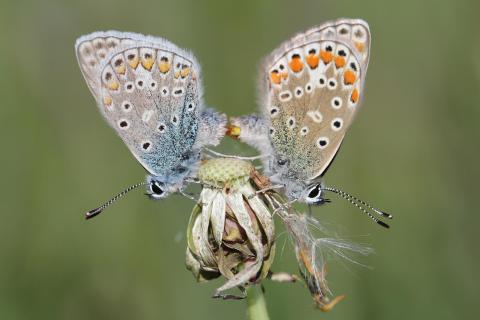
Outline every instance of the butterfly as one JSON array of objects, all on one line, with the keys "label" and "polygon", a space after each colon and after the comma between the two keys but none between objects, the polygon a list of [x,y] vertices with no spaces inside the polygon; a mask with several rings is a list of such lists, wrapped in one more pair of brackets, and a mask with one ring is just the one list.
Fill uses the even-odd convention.
[{"label": "butterfly", "polygon": [[113,31],[90,33],[77,39],[75,46],[76,54],[81,71],[102,115],[123,141],[134,156],[148,173],[146,181],[130,187],[110,200],[102,206],[87,213],[87,218],[94,216],[131,189],[146,185],[148,195],[154,199],[162,199],[175,192],[182,192],[190,177],[194,176],[200,162],[202,148],[207,145],[217,145],[225,132],[226,116],[206,107],[202,97],[202,88],[199,63],[192,54],[161,38],[134,33]]},{"label": "butterfly", "polygon": [[383,226],[388,226],[365,210],[362,205],[385,217],[391,216],[338,189],[324,186],[322,178],[335,157],[358,110],[363,96],[365,80],[369,61],[371,36],[368,24],[361,19],[341,19],[321,24],[295,36],[282,44],[265,59],[260,70],[260,115],[252,115],[231,119],[228,134],[258,149],[263,156],[265,172],[273,183],[284,189],[289,201],[298,201],[310,204],[321,204],[328,201],[324,196],[324,191],[332,191],[345,198],[365,212],[376,222]]}]

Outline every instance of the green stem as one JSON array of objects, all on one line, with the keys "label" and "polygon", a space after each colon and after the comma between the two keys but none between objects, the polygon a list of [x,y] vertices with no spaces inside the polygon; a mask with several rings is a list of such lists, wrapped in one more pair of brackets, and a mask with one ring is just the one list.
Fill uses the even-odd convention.
[{"label": "green stem", "polygon": [[266,304],[261,286],[259,285],[252,285],[247,287],[247,307],[249,320],[269,320],[268,312],[266,306]]}]

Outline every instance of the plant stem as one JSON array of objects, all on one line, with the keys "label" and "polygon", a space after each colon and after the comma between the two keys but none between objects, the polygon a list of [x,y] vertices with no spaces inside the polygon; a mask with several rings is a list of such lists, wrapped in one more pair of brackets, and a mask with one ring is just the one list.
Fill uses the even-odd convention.
[{"label": "plant stem", "polygon": [[266,304],[261,286],[259,285],[252,285],[247,287],[247,300],[248,320],[269,320],[268,312],[266,306]]}]

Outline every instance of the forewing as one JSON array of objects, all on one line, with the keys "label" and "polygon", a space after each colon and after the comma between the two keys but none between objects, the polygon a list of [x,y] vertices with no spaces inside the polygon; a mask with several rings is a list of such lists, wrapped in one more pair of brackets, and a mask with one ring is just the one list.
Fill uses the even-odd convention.
[{"label": "forewing", "polygon": [[[107,32],[96,32],[77,39],[76,51],[79,64],[88,85],[97,102],[100,111],[139,161],[150,173],[157,175],[167,174],[193,151],[205,144],[196,141],[202,126],[203,102],[199,75],[200,67],[194,56],[163,39],[138,34],[111,31]],[[217,118],[221,119],[220,115],[213,113]],[[218,120],[214,125],[221,126]]]},{"label": "forewing", "polygon": [[340,19],[334,22],[328,22],[296,36],[283,44],[270,55],[265,61],[261,76],[262,106],[276,160],[273,164],[284,163],[288,168],[288,174],[302,180],[309,180],[323,174],[334,157],[342,141],[346,131],[350,125],[358,108],[362,93],[369,56],[370,35],[367,23],[361,20]]}]

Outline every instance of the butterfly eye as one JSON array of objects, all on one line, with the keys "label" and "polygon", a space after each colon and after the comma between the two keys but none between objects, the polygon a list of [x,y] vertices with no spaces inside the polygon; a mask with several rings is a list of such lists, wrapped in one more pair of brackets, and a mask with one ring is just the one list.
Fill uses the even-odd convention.
[{"label": "butterfly eye", "polygon": [[324,203],[325,201],[326,200],[322,198],[322,192],[320,184],[316,184],[312,186],[311,186],[307,189],[306,198],[305,200],[307,204],[314,204],[318,205]]},{"label": "butterfly eye", "polygon": [[155,199],[160,199],[164,197],[165,197],[165,192],[163,188],[163,184],[157,181],[153,180],[152,180],[149,186],[151,192],[149,196]]}]

